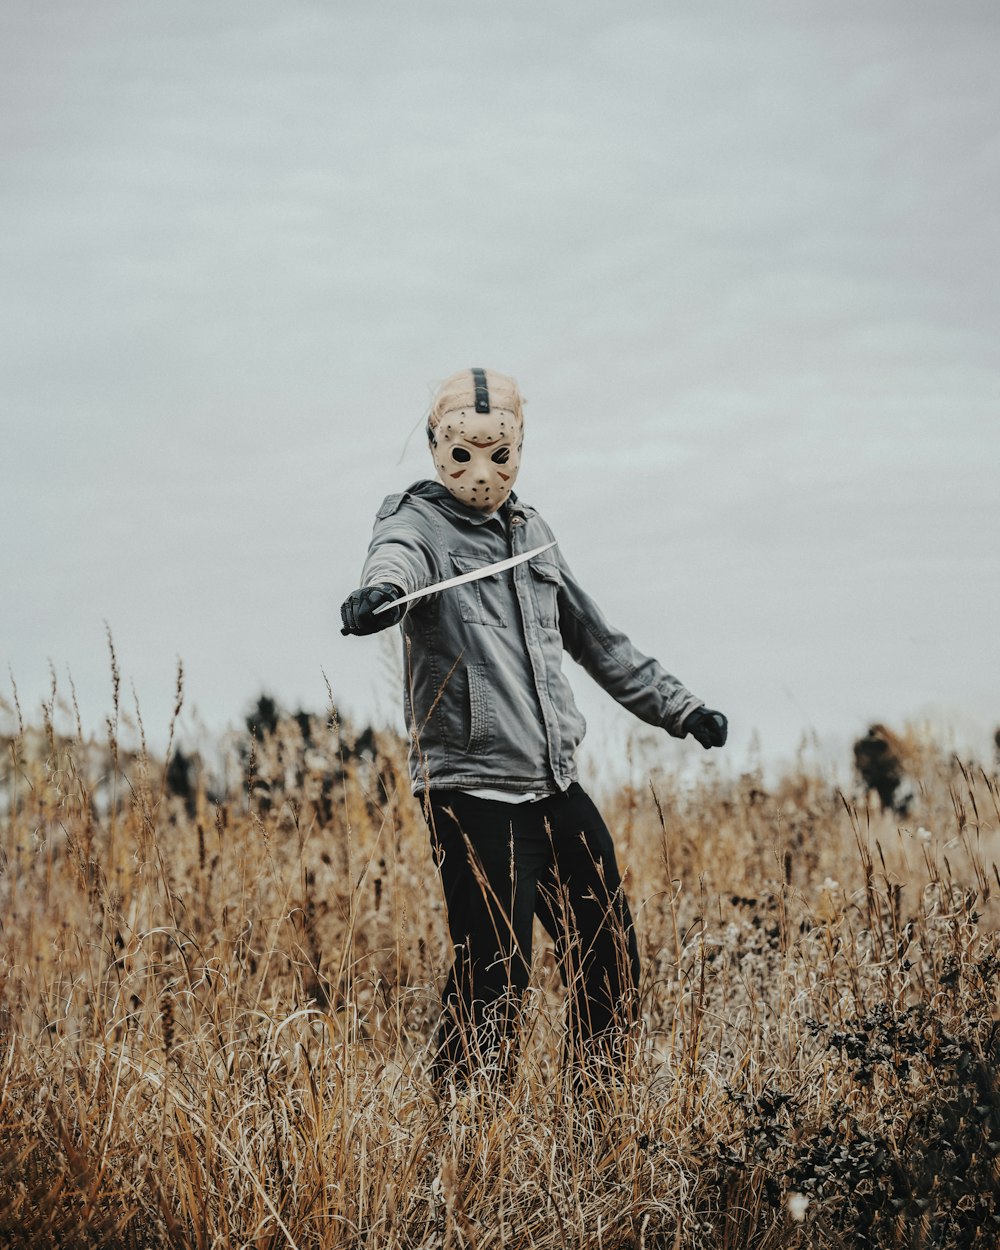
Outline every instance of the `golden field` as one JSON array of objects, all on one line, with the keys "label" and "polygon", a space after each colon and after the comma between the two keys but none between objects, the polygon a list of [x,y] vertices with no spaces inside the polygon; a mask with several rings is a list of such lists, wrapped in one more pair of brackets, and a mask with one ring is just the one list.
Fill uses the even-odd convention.
[{"label": "golden field", "polygon": [[959,760],[924,736],[904,735],[915,797],[904,820],[799,760],[776,783],[708,762],[691,778],[650,766],[648,782],[601,796],[635,916],[643,968],[641,1028],[622,1083],[584,1094],[561,1080],[562,990],[550,943],[539,930],[532,990],[523,1010],[523,1052],[515,1083],[436,1096],[426,1074],[438,992],[450,960],[442,902],[424,823],[406,782],[405,743],[390,733],[358,733],[333,715],[267,718],[231,752],[227,781],[170,749],[165,759],[121,742],[116,667],[113,712],[101,739],[88,738],[55,696],[35,725],[11,705],[0,780],[0,1246],[131,1247],[618,1248],[940,1247],[993,1250],[1000,1244],[1000,874],[1000,784],[993,761]]}]

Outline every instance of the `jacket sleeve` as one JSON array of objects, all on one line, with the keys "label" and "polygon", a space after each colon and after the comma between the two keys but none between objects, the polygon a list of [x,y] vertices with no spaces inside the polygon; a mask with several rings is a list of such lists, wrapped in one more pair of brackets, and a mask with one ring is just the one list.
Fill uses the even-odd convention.
[{"label": "jacket sleeve", "polygon": [[643,721],[664,728],[673,736],[683,737],[681,726],[690,712],[705,704],[657,662],[638,651],[627,636],[608,622],[595,602],[580,586],[560,552],[559,561],[562,584],[559,593],[559,625],[565,649],[609,695]]},{"label": "jacket sleeve", "polygon": [[436,556],[432,528],[414,506],[407,504],[403,495],[391,495],[384,502],[377,514],[369,549],[362,573],[361,586],[384,582],[396,586],[402,593],[407,594],[442,579]]}]

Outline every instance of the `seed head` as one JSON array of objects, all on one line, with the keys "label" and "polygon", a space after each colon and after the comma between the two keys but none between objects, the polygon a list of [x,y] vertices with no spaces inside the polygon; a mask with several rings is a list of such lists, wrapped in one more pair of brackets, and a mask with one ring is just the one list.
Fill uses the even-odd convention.
[{"label": "seed head", "polygon": [[798,1192],[793,1192],[788,1195],[786,1202],[786,1206],[789,1217],[796,1222],[803,1222],[809,1203],[808,1197]]}]

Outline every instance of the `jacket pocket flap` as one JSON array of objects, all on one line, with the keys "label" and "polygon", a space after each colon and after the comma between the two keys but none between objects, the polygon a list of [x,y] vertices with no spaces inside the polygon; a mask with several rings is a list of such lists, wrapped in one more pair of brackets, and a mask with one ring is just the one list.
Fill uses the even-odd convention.
[{"label": "jacket pocket flap", "polygon": [[561,574],[557,564],[540,557],[536,557],[529,562],[529,566],[534,574],[541,579],[559,586],[563,584]]},{"label": "jacket pocket flap", "polygon": [[[462,553],[448,552],[456,573],[463,574],[476,571],[492,562],[481,555],[477,555]],[[496,576],[496,574],[490,574],[487,576]]]}]

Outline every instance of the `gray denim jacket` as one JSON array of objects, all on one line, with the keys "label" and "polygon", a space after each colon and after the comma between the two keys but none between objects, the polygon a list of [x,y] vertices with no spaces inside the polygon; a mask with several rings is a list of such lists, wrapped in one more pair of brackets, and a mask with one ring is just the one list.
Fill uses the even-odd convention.
[{"label": "gray denim jacket", "polygon": [[[611,626],[578,583],[556,547],[513,569],[425,597],[412,604],[402,620],[405,710],[411,741],[409,766],[415,794],[428,788],[490,788],[523,793],[564,791],[577,777],[574,755],[587,727],[561,668],[564,649],[617,701],[643,720],[680,738],[683,719],[703,703],[654,660],[639,653],[625,635]],[[488,516],[460,504],[440,482],[425,480],[386,498],[378,512],[361,584],[391,583],[406,593],[550,542],[555,536],[539,514],[512,495],[500,513]]]}]

